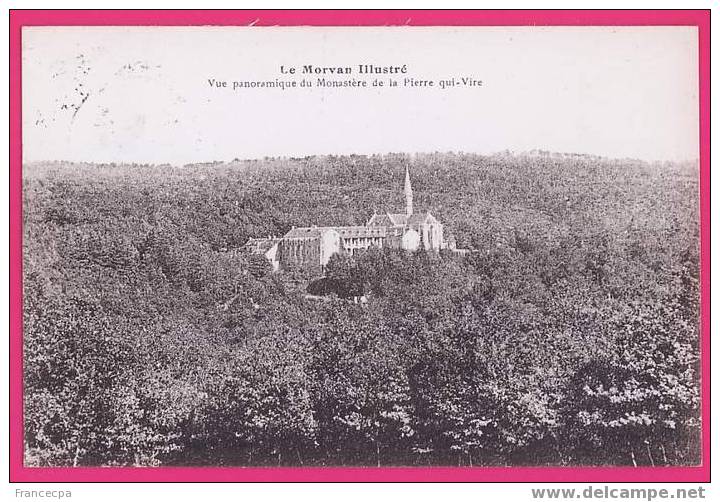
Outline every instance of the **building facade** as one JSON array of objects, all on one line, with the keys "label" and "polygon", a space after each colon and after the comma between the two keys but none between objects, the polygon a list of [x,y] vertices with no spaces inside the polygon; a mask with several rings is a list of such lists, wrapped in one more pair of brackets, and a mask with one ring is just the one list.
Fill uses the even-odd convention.
[{"label": "building facade", "polygon": [[243,248],[249,253],[263,255],[269,262],[272,268],[273,272],[278,271],[280,267],[280,263],[278,254],[279,245],[283,238],[275,237],[268,237],[266,238],[250,238]]},{"label": "building facade", "polygon": [[273,238],[273,244],[277,246],[273,256],[280,269],[323,269],[333,254],[338,253],[354,254],[372,247],[402,249],[410,251],[421,249],[438,252],[443,249],[453,249],[455,245],[450,245],[446,242],[442,223],[428,211],[415,213],[413,206],[413,196],[409,168],[406,167],[404,187],[405,213],[374,213],[364,226],[326,226],[294,227],[281,238]]}]

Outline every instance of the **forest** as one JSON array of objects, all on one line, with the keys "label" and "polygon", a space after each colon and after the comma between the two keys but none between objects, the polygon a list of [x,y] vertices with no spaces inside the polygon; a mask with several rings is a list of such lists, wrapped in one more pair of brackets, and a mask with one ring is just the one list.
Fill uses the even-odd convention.
[{"label": "forest", "polygon": [[[343,466],[696,465],[700,462],[698,174],[696,163],[660,163],[541,152],[520,155],[507,152],[491,155],[448,153],[328,156],[239,160],[180,166],[51,162],[23,166],[23,339],[25,464],[36,466]],[[324,277],[338,286],[335,293],[308,295],[308,286],[319,278],[300,270],[272,272],[265,258],[242,251],[247,238],[284,234],[294,225],[362,225],[374,211],[401,211],[404,166],[411,165],[416,210],[430,210],[469,253],[465,256],[373,249],[355,256],[335,255]],[[359,293],[367,296],[367,303],[351,301]]]}]

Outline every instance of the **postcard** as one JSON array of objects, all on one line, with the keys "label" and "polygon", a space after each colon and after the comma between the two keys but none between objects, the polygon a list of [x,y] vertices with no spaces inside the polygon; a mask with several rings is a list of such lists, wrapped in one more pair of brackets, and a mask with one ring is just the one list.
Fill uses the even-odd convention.
[{"label": "postcard", "polygon": [[709,477],[708,439],[708,245],[707,50],[708,12],[580,12],[568,26],[565,11],[472,13],[372,11],[355,24],[343,13],[314,12],[235,13],[236,18],[174,10],[149,22],[141,11],[114,11],[115,23],[84,11],[16,11],[13,99],[16,104],[12,190],[16,190],[13,333],[12,472],[17,481],[490,481],[643,480],[702,481]]}]

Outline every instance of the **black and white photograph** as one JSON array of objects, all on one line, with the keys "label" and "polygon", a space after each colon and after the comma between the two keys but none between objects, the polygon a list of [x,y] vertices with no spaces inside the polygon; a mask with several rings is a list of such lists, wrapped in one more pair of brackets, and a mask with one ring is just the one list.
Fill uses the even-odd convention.
[{"label": "black and white photograph", "polygon": [[698,29],[686,26],[267,27],[27,26],[22,30],[23,375],[24,465],[30,467],[687,467],[701,464]]}]

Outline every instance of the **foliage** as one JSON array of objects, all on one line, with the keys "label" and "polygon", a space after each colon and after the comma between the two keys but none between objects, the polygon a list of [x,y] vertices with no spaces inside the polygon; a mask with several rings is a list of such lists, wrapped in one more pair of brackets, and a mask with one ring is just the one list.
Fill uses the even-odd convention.
[{"label": "foliage", "polygon": [[333,255],[322,279],[300,270],[274,273],[264,259],[241,250],[248,237],[284,234],[293,225],[361,225],[373,211],[392,211],[402,204],[401,183],[407,158],[402,155],[273,159],[176,167],[50,163],[24,166],[24,365],[26,462],[35,465],[653,465],[690,465],[699,463],[699,403],[697,178],[694,166],[572,156],[482,156],[449,153],[419,155],[411,161],[416,207],[430,209],[469,255],[372,249],[352,256]]}]

